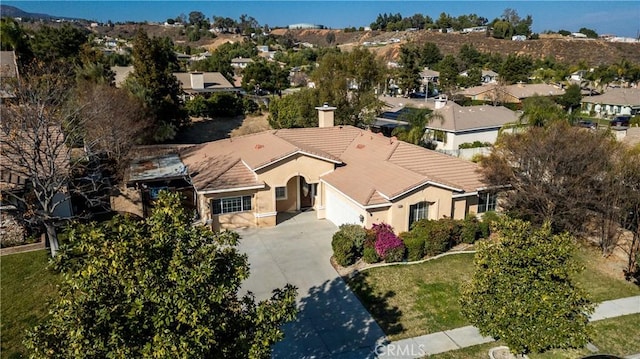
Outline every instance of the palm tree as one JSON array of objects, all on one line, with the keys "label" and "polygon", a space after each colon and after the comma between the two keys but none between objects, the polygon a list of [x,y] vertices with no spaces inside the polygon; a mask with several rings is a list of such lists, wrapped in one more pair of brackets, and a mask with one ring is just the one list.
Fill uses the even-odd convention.
[{"label": "palm tree", "polygon": [[427,147],[427,144],[425,140],[425,129],[426,125],[437,119],[441,121],[445,120],[441,114],[427,109],[422,109],[408,108],[408,111],[399,116],[398,120],[408,122],[409,126],[400,126],[395,129],[392,134],[400,140],[420,146]]},{"label": "palm tree", "polygon": [[532,97],[528,98],[523,101],[523,111],[519,119],[520,124],[525,123],[531,126],[543,127],[552,122],[560,120],[567,120],[567,115],[561,107],[548,97],[536,95]]}]

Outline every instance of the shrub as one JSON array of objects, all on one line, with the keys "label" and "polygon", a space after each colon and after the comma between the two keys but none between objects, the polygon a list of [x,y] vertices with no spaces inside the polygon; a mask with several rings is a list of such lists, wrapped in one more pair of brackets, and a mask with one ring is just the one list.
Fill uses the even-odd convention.
[{"label": "shrub", "polygon": [[385,262],[390,263],[395,262],[399,262],[403,261],[405,252],[405,247],[404,245],[400,245],[400,246],[388,249],[386,253],[384,258]]},{"label": "shrub", "polygon": [[434,221],[436,220],[421,220],[416,222],[411,230],[412,234],[420,238],[424,239],[424,254],[432,256],[445,252],[452,246],[451,233],[451,225],[447,220]]},{"label": "shrub", "polygon": [[365,246],[363,252],[363,258],[364,262],[371,264],[372,263],[376,263],[380,261],[380,259],[376,251],[375,247],[372,246],[370,247]]},{"label": "shrub", "polygon": [[355,250],[354,245],[352,240],[348,237],[341,231],[337,231],[333,236],[332,241],[332,248],[334,253],[334,257],[337,263],[343,267],[348,266],[354,263],[356,259],[355,255]]},{"label": "shrub", "polygon": [[395,235],[391,226],[387,224],[381,223],[383,224],[375,224],[372,226],[374,231],[376,232],[376,238],[375,247],[376,251],[380,258],[387,260],[386,256],[388,251],[399,247],[403,247],[404,252],[404,246],[400,238]]},{"label": "shrub", "polygon": [[469,213],[466,217],[462,224],[461,232],[461,236],[460,240],[464,243],[472,244],[477,240],[480,234],[480,230],[479,223],[474,213]]},{"label": "shrub", "polygon": [[367,233],[365,229],[361,226],[356,224],[344,224],[339,227],[339,231],[353,243],[354,255],[356,259],[362,256],[364,243],[366,239]]},{"label": "shrub", "polygon": [[411,232],[403,232],[400,236],[405,245],[407,253],[407,261],[416,261],[422,259],[424,256],[424,250],[425,238],[416,235]]},{"label": "shrub", "polygon": [[480,238],[489,238],[491,231],[492,226],[499,220],[500,216],[494,211],[491,211],[483,213],[482,220],[479,225],[480,229]]}]

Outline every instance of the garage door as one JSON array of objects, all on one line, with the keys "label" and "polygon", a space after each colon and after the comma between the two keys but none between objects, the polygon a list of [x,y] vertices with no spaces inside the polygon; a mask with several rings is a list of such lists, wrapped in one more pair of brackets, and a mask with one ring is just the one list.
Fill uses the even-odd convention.
[{"label": "garage door", "polygon": [[326,218],[332,222],[337,226],[348,223],[353,224],[360,224],[360,213],[347,199],[343,199],[340,195],[335,194],[332,190],[327,188],[326,193]]}]

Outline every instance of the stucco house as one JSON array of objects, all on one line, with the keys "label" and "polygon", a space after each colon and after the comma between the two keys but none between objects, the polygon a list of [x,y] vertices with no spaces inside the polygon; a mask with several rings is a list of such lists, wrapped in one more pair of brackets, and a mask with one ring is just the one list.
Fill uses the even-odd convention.
[{"label": "stucco house", "polygon": [[588,114],[592,114],[597,117],[605,117],[619,115],[635,115],[640,113],[640,88],[608,88],[605,92],[599,95],[589,96],[583,96],[581,103],[583,113]]},{"label": "stucco house", "polygon": [[437,99],[435,103],[435,113],[442,115],[442,121],[434,120],[426,125],[427,135],[436,145],[436,150],[441,150],[447,153],[452,153],[458,150],[459,146],[464,143],[481,142],[487,142],[493,144],[497,139],[500,129],[507,124],[512,124],[518,121],[518,114],[514,111],[502,106],[481,105],[477,106],[461,106],[454,102],[443,99]]},{"label": "stucco house", "polygon": [[231,66],[235,68],[239,68],[242,69],[246,68],[249,64],[255,62],[250,58],[245,58],[239,57],[231,60]]},{"label": "stucco house", "polygon": [[[476,164],[390,138],[351,126],[333,126],[334,108],[325,105],[317,108],[319,113],[319,127],[273,130],[180,148],[176,151],[186,171],[184,177],[193,187],[193,199],[199,221],[216,229],[244,227],[268,227],[277,225],[278,213],[314,209],[318,219],[327,219],[335,224],[354,223],[366,226],[382,222],[391,224],[397,232],[408,230],[412,222],[423,218],[436,219],[444,217],[463,218],[470,212],[479,213],[496,208],[495,196],[487,191]],[[174,167],[181,169],[173,157]]]}]

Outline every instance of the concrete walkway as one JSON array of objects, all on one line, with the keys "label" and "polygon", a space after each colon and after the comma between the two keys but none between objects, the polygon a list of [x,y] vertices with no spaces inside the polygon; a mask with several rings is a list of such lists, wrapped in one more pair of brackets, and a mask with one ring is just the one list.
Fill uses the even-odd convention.
[{"label": "concrete walkway", "polygon": [[[494,338],[480,335],[479,330],[473,326],[464,327],[391,342],[376,349],[378,358],[392,358],[396,359],[413,358],[418,358],[430,355],[486,343],[493,342]],[[596,308],[589,320],[594,321],[632,314],[640,313],[640,296],[630,297],[607,301],[600,303]]]}]

